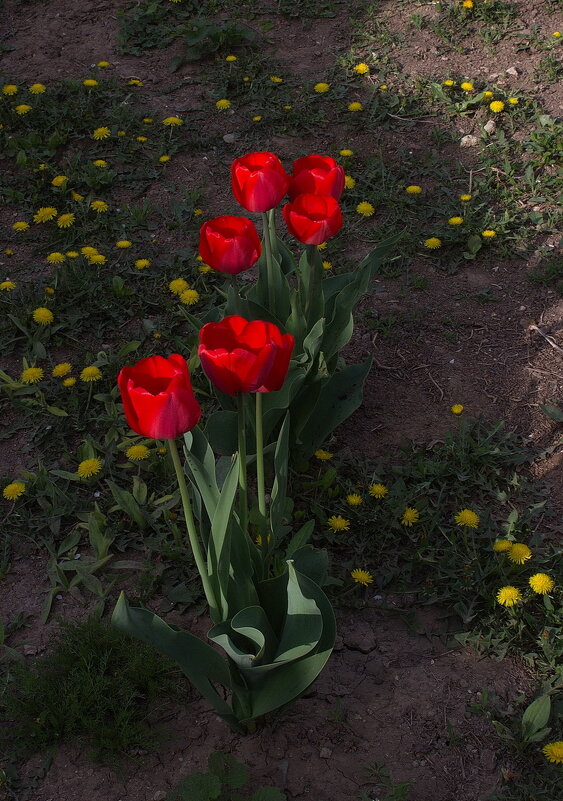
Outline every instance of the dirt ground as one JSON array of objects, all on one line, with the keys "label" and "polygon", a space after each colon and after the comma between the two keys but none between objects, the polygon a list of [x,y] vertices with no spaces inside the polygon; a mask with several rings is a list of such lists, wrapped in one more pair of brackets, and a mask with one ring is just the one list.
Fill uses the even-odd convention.
[{"label": "dirt ground", "polygon": [[[480,801],[492,791],[506,765],[495,755],[495,736],[487,720],[467,710],[485,689],[499,698],[505,708],[516,694],[529,692],[530,680],[521,666],[509,660],[498,663],[452,647],[436,611],[418,610],[413,631],[397,613],[368,609],[359,613],[338,615],[340,636],[334,656],[312,691],[278,722],[245,739],[235,735],[198,700],[183,709],[170,709],[168,724],[173,734],[156,753],[137,754],[121,775],[91,763],[77,747],[62,747],[44,779],[30,779],[39,772],[39,756],[25,767],[31,788],[21,801],[159,801],[186,773],[204,768],[209,752],[220,749],[233,753],[249,767],[254,783],[272,783],[286,791],[290,801],[357,799],[363,790],[376,799],[378,782],[366,778],[365,765],[385,762],[395,782],[412,781],[411,801]],[[557,425],[540,413],[539,404],[559,402],[563,396],[563,302],[554,290],[533,287],[526,275],[541,257],[537,254],[526,260],[470,264],[447,277],[422,259],[412,267],[430,279],[427,290],[405,296],[394,279],[377,279],[374,292],[362,301],[360,312],[403,319],[400,336],[384,338],[360,324],[347,354],[352,359],[375,355],[362,407],[337,433],[338,444],[371,456],[384,456],[408,438],[421,442],[439,439],[450,426],[449,405],[462,402],[469,414],[502,419],[536,445],[555,447],[551,458],[537,465],[537,471],[553,488],[554,501],[563,503],[563,447]],[[124,0],[50,0],[25,6],[14,0],[4,0],[2,25],[15,49],[2,54],[2,71],[17,81],[43,81],[83,75],[101,58],[111,62],[114,75],[142,78],[145,102],[166,114],[189,113],[203,103],[197,65],[189,65],[173,76],[168,67],[177,45],[134,57],[116,53],[117,11],[130,4]],[[412,42],[398,47],[395,56],[407,75],[445,74],[446,69],[475,76],[496,74],[517,90],[534,90],[547,111],[556,116],[563,107],[561,87],[531,84],[539,56],[516,51],[517,40],[503,41],[493,55],[475,42],[472,52],[444,55],[424,30]],[[339,17],[316,21],[311,42],[311,20],[274,20],[271,51],[304,79],[317,79],[351,43],[346,7],[340,7]],[[0,588],[0,617],[12,617],[22,610],[37,619],[43,599],[45,564],[28,558],[17,560]],[[213,187],[225,184],[229,161],[238,154],[235,144],[197,156],[180,153],[167,177],[174,182],[189,174]],[[547,14],[543,0],[523,0],[526,18],[546,35],[563,24]],[[32,655],[46,649],[53,628],[33,624],[18,635]],[[2,445],[2,461],[25,466],[25,431]],[[412,6],[387,0],[380,8],[394,30],[401,30]],[[285,138],[264,145],[290,160],[304,143]],[[85,612],[71,598],[57,607],[57,614],[73,619]],[[213,198],[213,214],[233,211],[227,194]],[[456,344],[443,337],[443,320],[448,316],[459,335]],[[492,287],[498,300],[493,304],[479,304],[475,293]],[[347,143],[361,154],[370,147],[369,139],[358,134]],[[166,231],[162,247],[179,246],[179,236]],[[424,148],[423,139],[416,130],[407,146]],[[415,8],[426,15],[436,14],[435,3]],[[516,78],[505,74],[513,65],[519,70]],[[555,237],[542,243],[556,251]],[[264,3],[264,18],[276,3]],[[226,131],[237,128],[227,117]]]}]

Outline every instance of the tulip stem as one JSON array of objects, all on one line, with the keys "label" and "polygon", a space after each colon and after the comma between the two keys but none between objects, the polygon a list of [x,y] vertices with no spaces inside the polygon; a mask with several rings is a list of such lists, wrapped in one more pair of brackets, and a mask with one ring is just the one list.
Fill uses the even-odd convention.
[{"label": "tulip stem", "polygon": [[167,442],[174,466],[178,482],[183,508],[185,521],[190,544],[198,570],[200,574],[207,601],[210,608],[210,613],[213,620],[218,619],[219,610],[207,571],[207,567],[196,530],[184,472],[180,459],[175,439],[168,439]]},{"label": "tulip stem", "polygon": [[266,519],[265,481],[264,472],[263,424],[263,415],[262,392],[255,393],[256,403],[256,460],[257,480],[258,500],[259,510],[262,517]]},{"label": "tulip stem", "polygon": [[275,259],[280,263],[280,258],[279,251],[278,242],[275,224],[275,209],[272,209],[267,212],[271,246],[272,246],[272,252]]},{"label": "tulip stem", "polygon": [[231,275],[230,278],[231,285],[233,292],[234,297],[235,311],[237,315],[242,316],[241,300],[238,289],[238,286],[234,275]]},{"label": "tulip stem", "polygon": [[248,525],[248,519],[247,502],[248,498],[247,491],[247,473],[245,417],[245,408],[244,395],[240,392],[237,396],[238,428],[239,472],[239,481],[240,499],[239,512],[240,524],[243,531],[247,533]]},{"label": "tulip stem", "polygon": [[274,304],[275,296],[274,297],[273,265],[272,242],[271,240],[269,220],[267,212],[262,212],[264,239],[266,255],[267,280],[268,290],[268,298],[269,312],[274,315],[276,312]]}]

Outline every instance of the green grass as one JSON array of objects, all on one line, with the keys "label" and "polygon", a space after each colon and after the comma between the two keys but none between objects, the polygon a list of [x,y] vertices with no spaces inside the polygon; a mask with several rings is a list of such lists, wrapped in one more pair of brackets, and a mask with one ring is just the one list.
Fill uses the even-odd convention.
[{"label": "green grass", "polygon": [[77,742],[86,746],[94,759],[108,761],[123,757],[132,748],[154,746],[164,730],[153,724],[166,697],[176,694],[177,675],[175,666],[168,663],[152,649],[93,619],[84,623],[64,624],[48,655],[34,659],[30,665],[15,664],[11,667],[0,697],[0,713],[3,720],[2,747],[19,757],[66,742]]}]

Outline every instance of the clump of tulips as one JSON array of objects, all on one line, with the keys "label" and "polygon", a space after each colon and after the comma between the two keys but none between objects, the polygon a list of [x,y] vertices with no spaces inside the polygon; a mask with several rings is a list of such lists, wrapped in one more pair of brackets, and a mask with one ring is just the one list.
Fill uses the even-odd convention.
[{"label": "clump of tulips", "polygon": [[[230,277],[224,313],[200,322],[198,355],[222,408],[208,416],[204,431],[199,425],[201,410],[192,390],[187,364],[182,355],[152,356],[121,370],[118,381],[128,425],[139,435],[167,441],[178,482],[189,544],[200,574],[212,623],[207,639],[224,649],[226,660],[212,645],[168,624],[148,610],[131,608],[122,593],[113,615],[114,625],[153,645],[174,660],[222,718],[238,731],[249,731],[255,719],[290,704],[313,682],[330,656],[336,635],[333,611],[321,587],[326,575],[326,554],[308,546],[314,523],[310,520],[286,542],[292,527],[288,525],[287,473],[289,449],[307,456],[360,404],[362,386],[370,364],[346,366],[338,354],[353,333],[352,309],[366,290],[372,267],[391,243],[384,243],[352,273],[325,277],[317,246],[336,234],[343,224],[338,202],[344,187],[344,171],[332,158],[314,155],[296,161],[290,176],[273,153],[253,153],[234,160],[231,171],[233,195],[247,211],[262,214],[262,242],[252,221],[245,217],[224,216],[205,222],[200,231],[200,255],[212,268]],[[274,210],[288,194],[283,216],[290,233],[307,248],[298,263],[276,233]],[[257,282],[242,289],[236,283],[237,274],[258,264]],[[255,470],[257,505],[249,516],[248,470]],[[218,453],[233,455],[227,473],[218,469],[212,444]],[[266,495],[265,456],[271,457],[273,481]],[[183,461],[176,445],[183,436]],[[251,440],[254,454],[246,454]]]}]

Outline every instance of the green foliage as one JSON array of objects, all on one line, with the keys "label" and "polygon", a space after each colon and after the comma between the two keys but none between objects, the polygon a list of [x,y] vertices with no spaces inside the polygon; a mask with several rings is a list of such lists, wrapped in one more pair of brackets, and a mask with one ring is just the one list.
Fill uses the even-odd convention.
[{"label": "green foliage", "polygon": [[11,669],[11,675],[0,699],[0,710],[3,721],[1,738],[3,747],[24,754],[59,743],[80,741],[88,747],[94,759],[108,760],[124,754],[133,746],[148,747],[155,742],[154,722],[151,718],[164,696],[173,694],[177,678],[174,667],[151,649],[91,618],[86,623],[64,624],[49,655],[36,658],[30,667],[16,663]]},{"label": "green foliage", "polygon": [[191,773],[177,785],[167,796],[165,801],[285,801],[286,795],[274,787],[264,787],[257,790],[250,796],[237,792],[248,783],[249,776],[247,769],[232,756],[222,752],[213,752],[208,758],[208,773]]}]

